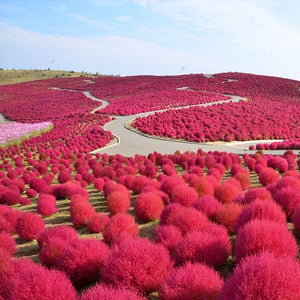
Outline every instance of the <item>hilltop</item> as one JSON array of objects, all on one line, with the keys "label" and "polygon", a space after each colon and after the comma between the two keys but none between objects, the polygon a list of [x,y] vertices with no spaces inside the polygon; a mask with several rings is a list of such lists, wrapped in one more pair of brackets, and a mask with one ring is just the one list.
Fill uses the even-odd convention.
[{"label": "hilltop", "polygon": [[74,77],[85,76],[83,77],[93,76],[93,74],[84,72],[79,72],[59,70],[36,70],[38,69],[32,70],[8,70],[0,69],[0,85],[12,84],[31,81],[43,79],[57,78],[70,77]]}]

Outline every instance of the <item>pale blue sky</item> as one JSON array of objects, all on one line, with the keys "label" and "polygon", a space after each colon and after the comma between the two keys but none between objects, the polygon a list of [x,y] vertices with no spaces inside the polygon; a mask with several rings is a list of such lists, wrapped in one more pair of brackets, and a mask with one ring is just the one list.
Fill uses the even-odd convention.
[{"label": "pale blue sky", "polygon": [[28,1],[20,0],[0,0],[0,68],[30,69],[45,68],[127,75],[140,74],[153,74],[214,73],[228,71],[237,71],[286,77],[300,80],[300,1],[296,0],[133,0],[69,0],[65,1],[53,0]]}]

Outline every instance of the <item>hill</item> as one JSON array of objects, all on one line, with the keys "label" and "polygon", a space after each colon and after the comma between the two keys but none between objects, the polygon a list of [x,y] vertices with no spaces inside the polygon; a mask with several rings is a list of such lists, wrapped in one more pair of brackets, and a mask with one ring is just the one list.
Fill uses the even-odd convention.
[{"label": "hill", "polygon": [[82,72],[67,71],[59,70],[13,70],[6,70],[0,69],[0,85],[12,84],[31,81],[43,79],[57,78],[70,77],[86,76],[91,76],[94,74]]}]

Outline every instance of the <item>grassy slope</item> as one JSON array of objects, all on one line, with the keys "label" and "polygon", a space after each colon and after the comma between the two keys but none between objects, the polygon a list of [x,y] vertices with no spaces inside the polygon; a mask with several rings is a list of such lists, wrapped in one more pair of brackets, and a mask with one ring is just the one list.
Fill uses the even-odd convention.
[{"label": "grassy slope", "polygon": [[66,77],[91,76],[93,75],[89,73],[75,72],[71,71],[51,70],[1,70],[0,68],[0,85],[11,84],[30,81],[44,79],[62,77]]}]

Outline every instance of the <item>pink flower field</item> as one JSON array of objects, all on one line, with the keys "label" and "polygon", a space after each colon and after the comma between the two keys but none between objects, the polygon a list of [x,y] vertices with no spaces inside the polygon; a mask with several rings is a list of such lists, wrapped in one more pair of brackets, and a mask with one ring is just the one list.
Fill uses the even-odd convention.
[{"label": "pink flower field", "polygon": [[37,131],[47,130],[49,128],[53,125],[51,122],[46,122],[30,124],[26,123],[21,123],[13,122],[15,123],[10,123],[0,124],[0,145],[4,145],[11,141],[16,141],[20,139],[20,138],[24,138]]}]

